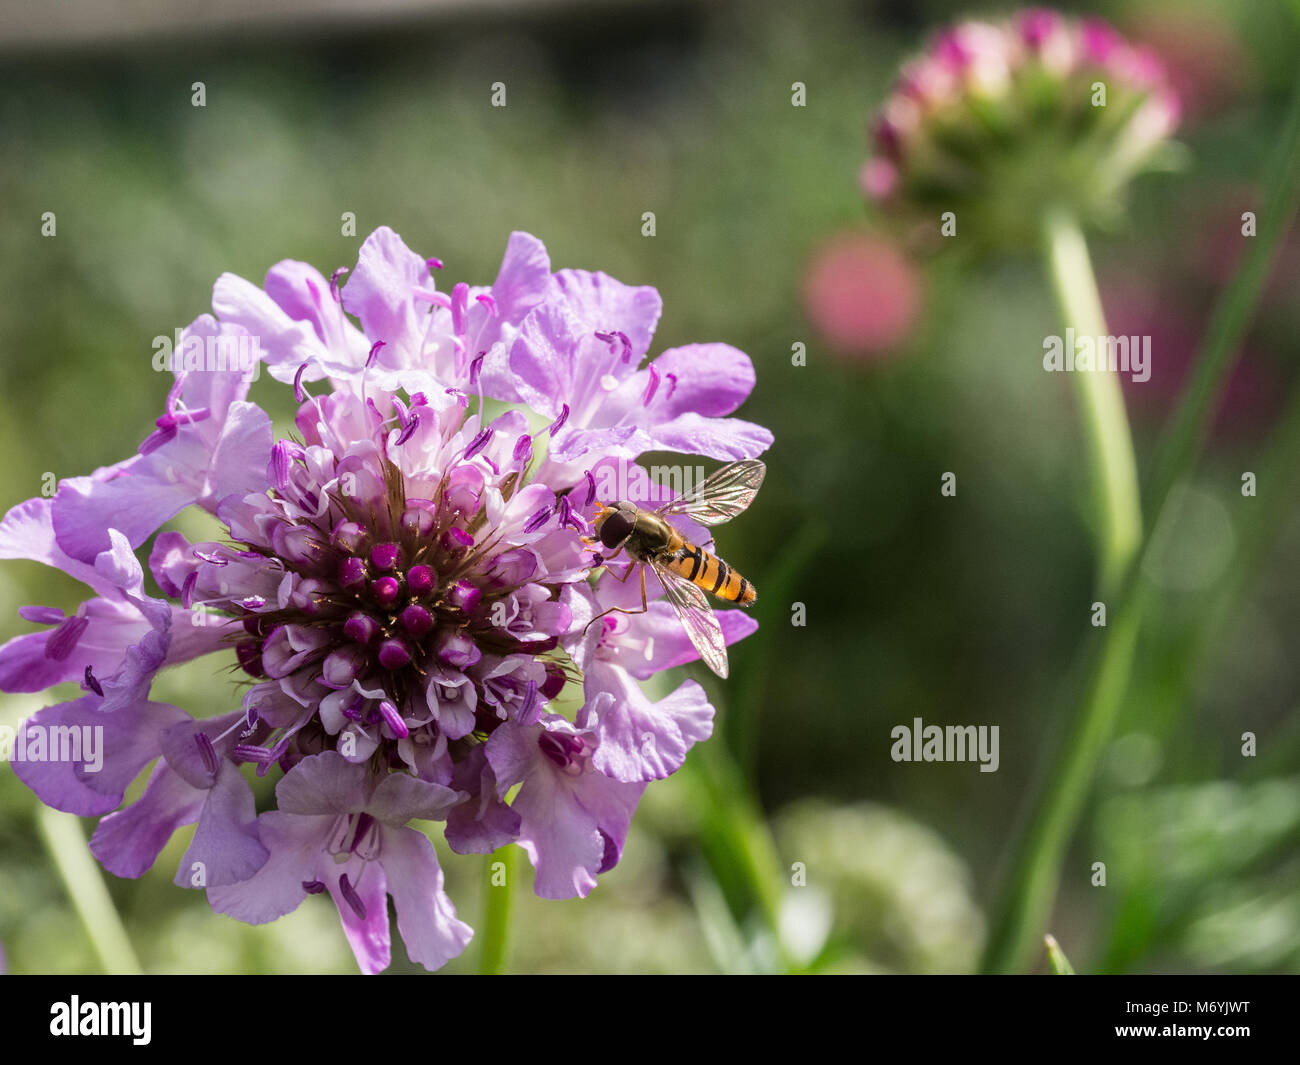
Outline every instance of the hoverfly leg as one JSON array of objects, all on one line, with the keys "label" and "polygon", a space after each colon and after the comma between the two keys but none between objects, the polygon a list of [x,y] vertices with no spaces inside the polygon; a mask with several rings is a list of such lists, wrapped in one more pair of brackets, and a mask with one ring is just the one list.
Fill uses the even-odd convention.
[{"label": "hoverfly leg", "polygon": [[639,564],[634,560],[629,562],[622,577],[616,576],[612,567],[608,565],[608,559],[606,559],[603,566],[613,579],[621,583],[625,583],[628,579],[633,568]]},{"label": "hoverfly leg", "polygon": [[[604,616],[612,612],[618,612],[632,615],[646,613],[648,609],[645,581],[645,566],[643,563],[640,567],[640,585],[642,605],[639,610],[617,607],[611,607],[592,618],[584,628],[584,634],[591,625]],[[639,564],[633,561],[622,578],[614,578],[625,582],[630,574],[632,567]]]}]

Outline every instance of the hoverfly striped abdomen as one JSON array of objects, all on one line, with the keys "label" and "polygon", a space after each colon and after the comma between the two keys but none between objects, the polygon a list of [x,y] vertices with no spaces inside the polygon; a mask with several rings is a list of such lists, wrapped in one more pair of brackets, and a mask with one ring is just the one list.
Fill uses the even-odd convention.
[{"label": "hoverfly striped abdomen", "polygon": [[723,560],[704,549],[685,542],[682,547],[667,564],[672,570],[721,600],[747,605],[755,601],[756,593],[752,585],[741,575]]}]

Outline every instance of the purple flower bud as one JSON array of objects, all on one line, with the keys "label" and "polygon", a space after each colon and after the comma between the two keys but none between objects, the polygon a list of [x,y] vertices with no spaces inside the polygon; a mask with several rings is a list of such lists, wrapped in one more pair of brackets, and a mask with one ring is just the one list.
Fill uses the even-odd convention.
[{"label": "purple flower bud", "polygon": [[371,563],[380,571],[392,571],[398,564],[401,554],[401,547],[395,543],[382,543],[374,545],[371,549],[370,556]]},{"label": "purple flower bud", "polygon": [[326,686],[337,690],[348,687],[357,677],[366,657],[364,650],[357,646],[348,646],[336,650],[327,655],[323,662],[320,679]]},{"label": "purple flower bud", "polygon": [[406,631],[415,639],[420,639],[432,629],[434,624],[434,615],[425,607],[418,604],[411,604],[405,608],[399,616],[399,620]]},{"label": "purple flower bud", "polygon": [[371,595],[381,607],[388,608],[395,604],[400,595],[401,588],[400,584],[395,578],[388,576],[383,576],[371,582],[370,587]]},{"label": "purple flower bud", "polygon": [[332,586],[317,578],[308,578],[299,583],[291,597],[291,602],[306,614],[315,616],[321,614],[324,608],[322,599],[332,591]]},{"label": "purple flower bud", "polygon": [[379,662],[386,670],[395,670],[403,668],[411,662],[412,656],[410,650],[404,641],[398,638],[387,638],[380,643],[378,653]]},{"label": "purple flower bud", "polygon": [[468,484],[453,485],[444,494],[447,508],[459,512],[467,517],[476,513],[479,509],[481,501],[479,493]]},{"label": "purple flower bud", "polygon": [[335,527],[331,535],[331,543],[338,549],[351,554],[360,552],[368,535],[366,528],[353,520],[342,520]]},{"label": "purple flower bud", "polygon": [[473,547],[475,543],[474,537],[464,529],[454,526],[449,528],[443,533],[442,540],[443,547],[450,552],[457,553]]},{"label": "purple flower bud", "polygon": [[433,530],[435,523],[434,505],[431,501],[423,500],[411,500],[407,499],[407,508],[402,514],[400,522],[402,530],[406,535],[420,539],[427,537]]},{"label": "purple flower bud", "polygon": [[480,589],[469,580],[460,580],[453,586],[448,594],[448,602],[469,615],[477,608],[482,596]]},{"label": "purple flower bud", "polygon": [[410,568],[407,574],[407,585],[409,594],[414,597],[419,598],[429,594],[437,584],[437,574],[429,565],[418,564]]},{"label": "purple flower bud", "polygon": [[380,631],[379,623],[371,616],[361,611],[354,611],[345,622],[343,628],[345,635],[356,643],[361,645],[370,644]]},{"label": "purple flower bud", "polygon": [[354,590],[364,583],[367,577],[366,566],[362,559],[351,555],[340,562],[338,573],[338,582],[345,589]]},{"label": "purple flower bud", "polygon": [[288,563],[298,566],[316,566],[325,561],[328,556],[328,546],[316,537],[314,528],[304,525],[291,525],[278,522],[272,530],[272,545],[277,555]]},{"label": "purple flower bud", "polygon": [[459,669],[463,669],[479,661],[483,655],[472,639],[461,633],[448,629],[439,634],[436,644],[437,655],[445,663]]}]

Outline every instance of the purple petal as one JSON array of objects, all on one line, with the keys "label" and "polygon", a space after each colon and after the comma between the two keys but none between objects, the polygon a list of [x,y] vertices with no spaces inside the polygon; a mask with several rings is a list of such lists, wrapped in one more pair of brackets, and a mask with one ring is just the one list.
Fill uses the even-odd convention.
[{"label": "purple petal", "polygon": [[[599,742],[592,756],[592,765],[607,777],[628,782],[664,779],[681,767],[691,746],[711,736],[714,711],[701,687],[694,681],[685,681],[674,692],[657,702],[650,702],[638,685],[622,668],[597,660],[586,671],[584,689],[588,702],[579,713],[579,723],[594,730]],[[609,693],[613,700],[597,700],[598,693]],[[597,704],[604,709],[590,711]]]},{"label": "purple petal", "polygon": [[335,751],[327,751],[301,760],[277,785],[276,792],[279,809],[287,813],[303,815],[353,813],[365,809],[369,800],[369,772],[364,766],[349,762]]},{"label": "purple petal", "polygon": [[436,970],[465,949],[473,935],[472,929],[457,918],[454,906],[443,890],[443,877],[433,846],[423,834],[412,829],[385,829],[382,862],[396,912],[398,929],[409,957],[430,970]]},{"label": "purple petal", "polygon": [[412,819],[429,820],[443,820],[448,812],[466,798],[466,794],[440,785],[422,781],[403,773],[390,773],[382,779],[364,809],[377,819],[389,825],[402,826]]},{"label": "purple petal", "polygon": [[652,364],[662,377],[670,373],[676,376],[677,384],[669,396],[667,390],[654,401],[653,408],[659,420],[667,420],[680,414],[691,412],[710,417],[729,415],[740,406],[753,390],[756,378],[752,362],[748,355],[729,345],[721,343],[702,343],[669,349],[660,354]]},{"label": "purple petal", "polygon": [[349,277],[342,291],[343,307],[360,320],[363,332],[370,337],[382,337],[396,354],[396,365],[415,365],[423,340],[424,322],[429,312],[428,304],[416,300],[416,290],[425,291],[431,283],[425,260],[411,251],[391,228],[379,227],[367,238],[360,251],[357,267]]},{"label": "purple petal", "polygon": [[192,842],[181,863],[174,881],[180,887],[192,886],[200,862],[204,881],[195,886],[217,887],[250,879],[265,863],[270,855],[258,836],[253,792],[237,767],[228,762],[223,762],[214,785],[208,790]]},{"label": "purple petal", "polygon": [[684,413],[667,422],[655,425],[648,430],[653,440],[653,448],[700,455],[710,458],[727,461],[756,457],[768,449],[773,441],[773,434],[765,427],[735,418],[709,418],[693,413]]},{"label": "purple petal", "polygon": [[568,269],[553,274],[550,296],[564,301],[574,315],[591,331],[619,331],[627,335],[632,345],[632,366],[636,365],[646,354],[662,311],[662,302],[657,291],[649,286],[634,287],[626,285],[603,273]]},{"label": "purple petal", "polygon": [[[14,773],[49,806],[83,816],[96,816],[114,809],[121,802],[126,790],[148,762],[158,757],[163,729],[189,717],[181,709],[164,703],[140,703],[107,715],[99,712],[100,698],[87,695],[74,701],[43,708],[24,722],[25,742],[34,738],[30,730],[39,727],[48,739],[55,729],[77,729],[84,739],[86,728],[96,729],[98,755],[103,757],[102,767],[95,773],[83,762],[19,760],[15,751],[12,762]],[[26,742],[29,758],[32,744]],[[69,732],[56,734],[67,738]]]},{"label": "purple petal", "polygon": [[125,878],[138,878],[150,869],[176,830],[197,820],[208,792],[192,788],[164,763],[159,763],[154,769],[148,785],[138,801],[101,819],[90,841],[90,849],[108,871]]},{"label": "purple petal", "polygon": [[[374,975],[387,968],[391,959],[391,936],[387,905],[387,884],[384,866],[379,862],[363,863],[355,859],[326,873],[323,879],[338,909],[344,932],[358,964],[365,974]],[[341,879],[348,876],[348,889],[343,888]],[[363,868],[365,876],[357,876]],[[362,912],[357,912],[358,903]]]},{"label": "purple petal", "polygon": [[296,909],[306,895],[303,884],[315,881],[318,865],[324,870],[330,865],[324,852],[326,838],[335,820],[332,815],[300,816],[273,811],[262,814],[256,821],[259,837],[270,857],[250,879],[234,884],[209,888],[208,899],[214,910],[250,924],[261,924],[275,920]]}]

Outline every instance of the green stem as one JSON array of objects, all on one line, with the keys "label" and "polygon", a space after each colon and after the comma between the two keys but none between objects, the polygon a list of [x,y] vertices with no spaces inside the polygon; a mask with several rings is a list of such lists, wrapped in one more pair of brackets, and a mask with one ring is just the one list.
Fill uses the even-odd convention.
[{"label": "green stem", "polygon": [[1061,746],[1047,780],[1044,798],[1035,805],[1028,827],[1019,845],[984,956],[983,969],[987,972],[1018,972],[1046,922],[1059,884],[1061,864],[1090,788],[1095,768],[1111,735],[1126,688],[1134,656],[1140,613],[1137,599],[1122,603],[1118,614],[1112,615],[1092,670],[1081,708]]},{"label": "green stem", "polygon": [[519,848],[511,843],[486,856],[484,887],[485,896],[484,913],[481,929],[481,949],[479,971],[485,975],[498,975],[504,972],[509,942],[509,935],[512,912],[513,881],[518,867],[517,854]]},{"label": "green stem", "polygon": [[[1141,544],[1142,528],[1136,464],[1118,375],[1108,370],[1075,371],[1090,472],[1098,545],[1098,595],[1112,613],[1082,704],[1060,748],[1018,848],[985,955],[985,970],[1016,971],[1039,939],[1059,884],[1061,864],[1089,792],[1095,769],[1110,738],[1128,684],[1139,627],[1138,602],[1121,604],[1115,601]],[[1044,221],[1045,251],[1051,285],[1064,326],[1078,336],[1100,338],[1108,333],[1084,237],[1072,215],[1052,210]]]},{"label": "green stem", "polygon": [[[1084,430],[1093,498],[1093,513],[1098,516],[1098,591],[1103,598],[1116,590],[1141,541],[1142,526],[1136,462],[1119,377],[1114,371],[1073,372]],[[1084,236],[1072,214],[1062,210],[1049,211],[1044,226],[1045,251],[1052,290],[1063,326],[1079,337],[1102,338],[1108,332]]]},{"label": "green stem", "polygon": [[111,975],[140,975],[141,969],[121,920],[96,864],[91,858],[78,817],[42,806],[37,812],[37,825],[46,848],[52,858],[71,901],[105,972]]}]

